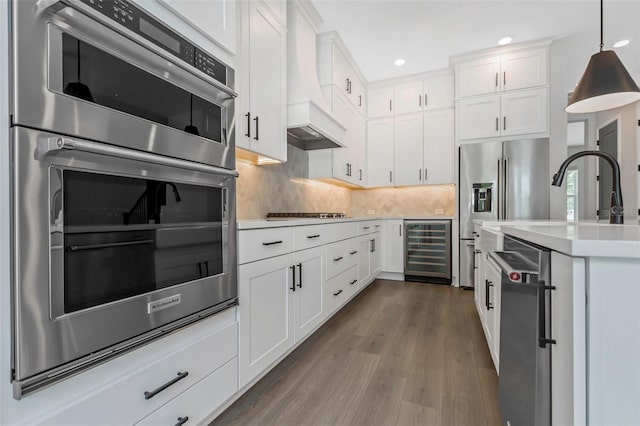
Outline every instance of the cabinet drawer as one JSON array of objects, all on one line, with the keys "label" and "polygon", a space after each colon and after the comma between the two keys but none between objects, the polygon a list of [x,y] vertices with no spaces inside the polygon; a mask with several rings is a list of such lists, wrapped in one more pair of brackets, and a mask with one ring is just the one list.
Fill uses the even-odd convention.
[{"label": "cabinet drawer", "polygon": [[[153,363],[124,377],[119,381],[108,385],[68,408],[45,420],[44,424],[86,425],[96,423],[96,419],[105,424],[132,424],[142,419],[237,356],[238,323],[234,322],[214,333],[200,339],[180,350],[173,352]],[[178,378],[178,373],[188,372],[188,375],[150,397],[145,398],[145,392],[151,392]],[[231,383],[227,391],[231,394],[238,390],[237,383]],[[206,409],[212,410],[216,407],[210,402]],[[234,374],[237,376],[237,368]]]},{"label": "cabinet drawer", "polygon": [[358,269],[356,265],[327,281],[325,285],[325,306],[326,312],[330,315],[347,301],[358,289]]},{"label": "cabinet drawer", "polygon": [[357,252],[358,248],[357,239],[353,238],[350,239],[333,243],[327,246],[326,275],[327,279],[331,278],[357,264]]},{"label": "cabinet drawer", "polygon": [[294,251],[298,251],[322,245],[324,245],[326,241],[327,235],[326,225],[312,225],[310,226],[302,226],[293,228],[293,247]]},{"label": "cabinet drawer", "polygon": [[199,424],[236,392],[238,388],[238,363],[236,357],[175,398],[141,421],[138,425],[174,425],[188,417],[188,424]]},{"label": "cabinet drawer", "polygon": [[343,222],[341,223],[331,224],[327,225],[327,238],[326,242],[329,243],[355,237],[357,234],[358,222]]},{"label": "cabinet drawer", "polygon": [[241,264],[289,253],[293,251],[293,243],[292,228],[274,228],[254,230],[242,230],[238,232],[238,263]]},{"label": "cabinet drawer", "polygon": [[359,222],[358,225],[358,236],[369,234],[376,232],[381,231],[382,225],[382,221],[366,221],[364,222]]}]

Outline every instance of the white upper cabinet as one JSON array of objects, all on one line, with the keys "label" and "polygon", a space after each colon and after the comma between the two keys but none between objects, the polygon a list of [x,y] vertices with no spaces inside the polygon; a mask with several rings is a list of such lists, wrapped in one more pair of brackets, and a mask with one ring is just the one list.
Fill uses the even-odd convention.
[{"label": "white upper cabinet", "polygon": [[501,56],[502,87],[502,91],[513,90],[540,86],[547,85],[547,48],[539,48],[513,52]]},{"label": "white upper cabinet", "polygon": [[418,185],[422,184],[423,176],[423,113],[416,113],[400,116],[394,118],[394,155],[395,185],[399,186]]},{"label": "white upper cabinet", "polygon": [[418,112],[422,110],[423,106],[423,82],[420,80],[400,84],[396,84],[394,87],[395,114]]},{"label": "white upper cabinet", "polygon": [[393,102],[394,90],[393,86],[381,86],[383,87],[370,88],[367,93],[368,115],[369,118],[376,118],[389,116],[393,114]]},{"label": "white upper cabinet", "polygon": [[461,98],[498,92],[543,86],[548,85],[548,68],[547,63],[548,51],[547,46],[518,50],[498,55],[490,55],[478,59],[462,60],[456,64],[456,97]]},{"label": "white upper cabinet", "polygon": [[501,98],[502,124],[501,134],[505,136],[545,132],[548,130],[547,96],[547,88],[536,89],[524,90],[502,93]]},{"label": "white upper cabinet", "polygon": [[423,94],[422,103],[424,110],[431,110],[443,108],[450,108],[454,106],[454,79],[453,74],[445,74],[443,75],[437,75],[424,80],[423,83]]},{"label": "white upper cabinet", "polygon": [[286,123],[286,32],[273,16],[268,8],[258,1],[242,2],[243,9],[242,14],[241,88],[239,100],[240,107],[238,116],[240,131],[236,138],[237,146],[257,154],[282,161],[287,160]]},{"label": "white upper cabinet", "polygon": [[454,126],[454,110],[452,108],[434,111],[424,112],[424,145],[423,149],[424,153],[424,162],[423,160],[424,171],[422,176],[424,184],[449,184],[455,182],[454,175],[454,155],[455,149]]},{"label": "white upper cabinet", "polygon": [[459,100],[457,110],[458,116],[458,138],[461,140],[500,136],[500,95],[490,95],[480,96]]},{"label": "white upper cabinet", "polygon": [[386,119],[369,120],[367,124],[367,185],[370,187],[378,187],[393,186],[394,154],[394,123],[393,118],[384,118]]}]

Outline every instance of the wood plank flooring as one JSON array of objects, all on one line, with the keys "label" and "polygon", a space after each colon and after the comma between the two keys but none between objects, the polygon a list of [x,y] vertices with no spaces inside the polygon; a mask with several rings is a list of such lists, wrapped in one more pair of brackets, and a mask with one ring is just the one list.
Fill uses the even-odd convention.
[{"label": "wood plank flooring", "polygon": [[494,426],[502,423],[498,405],[497,378],[474,305],[472,292],[442,285],[376,280],[215,420],[211,426],[234,425],[373,425]]}]

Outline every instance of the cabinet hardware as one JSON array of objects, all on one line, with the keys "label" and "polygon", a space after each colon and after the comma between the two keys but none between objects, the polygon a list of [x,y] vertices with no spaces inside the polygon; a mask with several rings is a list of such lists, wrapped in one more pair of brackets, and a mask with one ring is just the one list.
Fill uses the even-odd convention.
[{"label": "cabinet hardware", "polygon": [[474,250],[475,255],[476,254],[480,254],[481,252],[481,250]]},{"label": "cabinet hardware", "polygon": [[189,373],[187,371],[183,372],[178,372],[176,377],[152,391],[145,391],[144,396],[145,400],[149,400],[159,393],[183,379],[187,377]]},{"label": "cabinet hardware", "polygon": [[343,292],[343,290],[341,289],[339,290],[335,293],[332,294],[335,296],[337,296]]},{"label": "cabinet hardware", "polygon": [[393,182],[392,177],[392,171],[390,171],[389,174],[390,178],[390,182]]},{"label": "cabinet hardware", "polygon": [[399,236],[402,237],[402,231],[403,225],[401,225],[403,224],[399,225]]},{"label": "cabinet hardware", "polygon": [[419,169],[419,181],[422,181],[422,169]]},{"label": "cabinet hardware", "polygon": [[428,95],[426,92],[424,95],[424,107],[426,108],[428,105]]},{"label": "cabinet hardware", "polygon": [[202,266],[202,262],[198,262],[199,277],[202,278],[203,276]]},{"label": "cabinet hardware", "polygon": [[506,86],[506,71],[504,71],[503,74],[503,86]]},{"label": "cabinet hardware", "polygon": [[334,260],[332,261],[337,262],[343,259],[343,257],[341,256],[337,258],[332,259]]},{"label": "cabinet hardware", "polygon": [[189,417],[187,416],[183,417],[178,417],[177,419],[177,423],[173,426],[181,426],[185,424],[189,419]]},{"label": "cabinet hardware", "polygon": [[422,104],[422,95],[419,95],[419,105],[421,108]]},{"label": "cabinet hardware", "polygon": [[352,255],[357,254],[358,253],[357,249],[356,251],[353,251],[348,254]]},{"label": "cabinet hardware", "polygon": [[428,170],[426,167],[424,170],[424,181],[426,182],[428,179]]},{"label": "cabinet hardware", "polygon": [[496,117],[495,123],[496,125],[496,131],[500,130],[499,129],[499,117]]},{"label": "cabinet hardware", "polygon": [[295,292],[295,288],[296,284],[295,285],[296,279],[296,266],[294,265],[295,266],[290,266],[290,268],[292,271],[292,287],[288,288],[291,290],[294,292]]},{"label": "cabinet hardware", "polygon": [[320,234],[314,234],[316,235],[312,235],[305,237],[308,239],[312,239],[317,238],[321,236]]},{"label": "cabinet hardware", "polygon": [[359,280],[355,279],[353,280],[348,284],[352,285],[356,283],[357,283],[357,281]]},{"label": "cabinet hardware", "polygon": [[361,107],[362,105],[362,95],[359,95],[359,105],[357,106]]},{"label": "cabinet hardware", "polygon": [[349,88],[348,93],[351,94],[352,92],[352,82],[353,81],[349,80]]},{"label": "cabinet hardware", "polygon": [[540,281],[538,288],[538,322],[539,320],[538,328],[539,334],[538,343],[540,348],[546,348],[546,344],[555,344],[558,342],[554,339],[548,338],[546,336],[546,290],[554,290],[557,288],[554,286],[546,286],[544,281]]},{"label": "cabinet hardware", "polygon": [[367,226],[362,228],[365,230],[371,229],[369,228],[371,227]]},{"label": "cabinet hardware", "polygon": [[266,242],[262,243],[263,246],[269,246],[274,245],[281,244],[284,242],[281,240],[276,241]]},{"label": "cabinet hardware", "polygon": [[362,178],[362,169],[359,169],[359,179],[360,181],[364,180]]},{"label": "cabinet hardware", "polygon": [[381,225],[375,225],[375,228],[380,228]]},{"label": "cabinet hardware", "polygon": [[503,119],[503,130],[506,130],[506,116],[504,116]]},{"label": "cabinet hardware", "polygon": [[251,138],[251,134],[250,130],[251,124],[251,115],[249,111],[246,115],[245,113],[245,117],[247,117],[247,133],[244,135],[247,136],[249,138]]},{"label": "cabinet hardware", "polygon": [[479,234],[478,233],[474,231],[472,234],[475,236],[479,236]]},{"label": "cabinet hardware", "polygon": [[371,247],[370,252],[374,253],[376,249],[375,244],[375,239],[371,239],[373,240],[370,240],[371,244]]},{"label": "cabinet hardware", "polygon": [[495,75],[495,87],[498,87],[498,72],[496,72]]},{"label": "cabinet hardware", "polygon": [[487,310],[495,309],[494,308],[494,307],[490,300],[490,293],[489,289],[495,285],[490,281],[487,280],[486,300]]},{"label": "cabinet hardware", "polygon": [[392,111],[392,100],[389,100],[389,111]]},{"label": "cabinet hardware", "polygon": [[259,118],[257,115],[254,119],[254,120],[256,124],[256,136],[253,138],[257,141],[259,141]]},{"label": "cabinet hardware", "polygon": [[302,288],[302,263],[300,263],[297,265],[299,269],[298,285],[298,288]]},{"label": "cabinet hardware", "polygon": [[349,78],[346,78],[346,81],[345,90],[348,94],[349,90],[349,82],[350,84]]}]

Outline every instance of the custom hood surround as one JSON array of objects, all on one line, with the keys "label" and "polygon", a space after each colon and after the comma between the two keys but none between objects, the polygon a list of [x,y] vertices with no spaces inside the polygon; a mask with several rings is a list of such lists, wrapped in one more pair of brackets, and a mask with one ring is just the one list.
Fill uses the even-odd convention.
[{"label": "custom hood surround", "polygon": [[317,69],[317,33],[314,26],[321,21],[316,9],[308,2],[297,1],[289,3],[288,16],[288,39],[287,43],[288,65],[288,119],[287,130],[289,143],[303,150],[323,149],[344,147],[344,142],[346,138],[346,128],[336,120],[320,87]]}]

